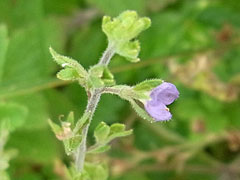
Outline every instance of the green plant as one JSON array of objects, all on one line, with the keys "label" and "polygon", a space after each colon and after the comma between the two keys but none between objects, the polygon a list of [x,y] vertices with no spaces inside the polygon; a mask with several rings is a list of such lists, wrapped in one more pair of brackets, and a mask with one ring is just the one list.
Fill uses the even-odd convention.
[{"label": "green plant", "polygon": [[[149,27],[151,23],[150,18],[140,18],[135,11],[125,11],[112,20],[109,16],[103,16],[102,26],[103,32],[107,35],[108,41],[108,46],[97,64],[86,70],[76,61],[70,58],[60,55],[51,48],[50,51],[54,59],[63,69],[57,73],[57,77],[62,80],[72,81],[76,81],[83,87],[84,87],[88,96],[88,101],[86,109],[82,117],[75,122],[74,115],[72,111],[65,121],[61,121],[61,127],[50,120],[49,122],[57,138],[63,142],[67,155],[73,155],[75,163],[68,172],[70,179],[99,179],[103,180],[108,178],[107,169],[105,163],[97,163],[85,162],[85,156],[104,152],[110,149],[109,142],[116,138],[130,135],[133,130],[125,130],[125,124],[115,123],[110,126],[103,122],[100,123],[96,128],[94,132],[95,144],[87,149],[86,145],[88,130],[96,108],[102,94],[107,93],[114,94],[130,102],[132,106],[140,116],[151,121],[155,121],[136,101],[144,103],[150,99],[150,91],[154,88],[160,85],[163,81],[160,79],[147,80],[132,87],[127,85],[116,85],[114,77],[110,70],[108,68],[111,58],[116,54],[124,57],[131,62],[137,62],[140,60],[138,56],[140,49],[140,43],[136,38],[141,32]],[[167,107],[164,111],[168,111]]]}]

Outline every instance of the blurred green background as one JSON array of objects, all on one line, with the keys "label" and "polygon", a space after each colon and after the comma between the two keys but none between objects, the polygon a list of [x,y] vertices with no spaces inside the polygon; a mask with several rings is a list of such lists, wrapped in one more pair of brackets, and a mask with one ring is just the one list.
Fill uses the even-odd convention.
[{"label": "blurred green background", "polygon": [[[55,75],[59,68],[52,60],[48,49],[50,45],[60,53],[72,57],[80,62],[86,68],[96,63],[107,45],[107,40],[101,29],[101,19],[104,14],[115,16],[125,10],[135,10],[142,16],[149,16],[152,21],[152,26],[140,35],[141,50],[139,63],[131,64],[119,56],[115,56],[110,66],[119,84],[126,84],[133,85],[143,80],[157,77],[176,84],[180,92],[180,98],[169,107],[174,117],[171,121],[162,123],[149,123],[137,117],[128,103],[114,96],[108,95],[103,95],[90,129],[90,134],[99,122],[104,121],[109,124],[120,121],[135,130],[132,136],[114,141],[112,150],[97,159],[109,161],[110,180],[163,180],[240,180],[240,104],[239,97],[240,75],[240,5],[239,0],[66,0],[0,0],[0,121],[8,120],[11,125],[10,134],[4,152],[0,147],[0,172],[4,160],[8,159],[8,150],[14,149],[18,154],[12,158],[7,172],[12,180],[64,180],[63,165],[69,165],[71,159],[65,155],[62,144],[55,138],[46,121],[50,118],[57,122],[59,115],[67,115],[72,109],[79,118],[86,106],[86,95],[83,89],[75,83],[65,82],[56,79]],[[94,142],[90,135],[89,144]]]}]

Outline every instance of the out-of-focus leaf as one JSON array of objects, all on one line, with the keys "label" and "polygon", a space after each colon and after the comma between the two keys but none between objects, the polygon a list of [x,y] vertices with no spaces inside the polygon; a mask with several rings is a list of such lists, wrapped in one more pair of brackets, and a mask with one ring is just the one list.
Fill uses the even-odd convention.
[{"label": "out-of-focus leaf", "polygon": [[88,173],[88,177],[89,176],[91,180],[107,180],[108,176],[108,169],[106,165],[104,164],[95,164],[85,163],[85,165],[84,170]]},{"label": "out-of-focus leaf", "polygon": [[138,173],[134,172],[128,172],[130,173],[121,174],[121,176],[117,178],[118,177],[109,179],[112,180],[130,180],[134,179],[143,180],[153,180],[149,178],[143,173],[139,172]]},{"label": "out-of-focus leaf", "polygon": [[17,128],[22,126],[24,123],[26,119],[28,113],[28,109],[25,107],[19,104],[13,103],[0,103],[0,122],[6,121],[5,122],[6,126],[7,126],[6,128],[11,131]]},{"label": "out-of-focus leaf", "polygon": [[[101,30],[101,24],[99,23],[94,23],[88,28],[84,28],[75,34],[74,34],[73,38],[72,47],[70,51],[70,56],[74,58],[75,59],[79,60],[84,67],[88,67],[97,63],[107,45],[107,41],[105,36],[103,32]],[[93,49],[93,45],[94,43],[94,47]]]},{"label": "out-of-focus leaf", "polygon": [[235,75],[237,75],[240,71],[240,60],[239,62],[240,54],[240,48],[238,47],[234,48],[232,48],[228,51],[225,53],[223,57],[220,57],[220,60],[219,60],[214,68],[214,72],[223,80],[227,82]]},{"label": "out-of-focus leaf", "polygon": [[227,116],[222,113],[216,112],[218,113],[212,113],[206,114],[205,120],[206,126],[207,131],[212,132],[218,133],[223,132],[226,127],[226,126],[228,122],[228,120]]},{"label": "out-of-focus leaf", "polygon": [[210,46],[214,43],[214,39],[212,38],[210,33],[208,29],[202,24],[196,21],[196,17],[189,12],[186,15],[184,9],[180,9],[181,15],[179,15],[179,12],[173,11],[166,11],[160,14],[157,14],[151,17],[152,25],[140,38],[141,43],[142,41],[140,57],[141,55],[143,59],[165,56],[188,51],[192,51],[198,49],[202,49]]},{"label": "out-of-focus leaf", "polygon": [[78,7],[79,7],[80,2],[82,5],[83,1],[84,0],[67,0],[69,1],[63,0],[50,0],[52,1],[47,0],[43,0],[44,7],[44,11],[45,10],[47,14],[69,14]]},{"label": "out-of-focus leaf", "polygon": [[19,153],[18,154],[17,160],[23,160],[30,163],[35,162],[44,163],[48,163],[52,161],[59,155],[60,151],[60,146],[57,145],[56,139],[51,131],[49,127],[46,128],[40,129],[36,129],[20,131],[14,131],[11,135],[9,139],[8,145],[9,147],[18,149]]},{"label": "out-of-focus leaf", "polygon": [[16,28],[30,24],[37,21],[39,24],[42,19],[43,15],[42,2],[42,0],[21,0],[17,1],[14,3],[10,1],[6,0],[2,0],[0,4],[0,6],[2,10],[0,14],[0,18],[2,16],[5,21],[7,21],[6,23],[11,26],[11,27]]},{"label": "out-of-focus leaf", "polygon": [[47,102],[45,97],[41,94],[31,94],[29,95],[21,96],[14,98],[10,99],[13,100],[13,101],[23,105],[28,109],[28,115],[26,118],[26,122],[23,128],[26,129],[32,129],[32,128],[36,129],[40,129],[47,126],[48,125],[47,120],[49,117],[47,109]]},{"label": "out-of-focus leaf", "polygon": [[132,130],[125,130],[126,126],[123,124],[117,123],[115,123],[111,125],[110,128],[110,133],[108,139],[108,141],[110,141],[116,138],[121,137],[127,136],[131,134],[132,132]]},{"label": "out-of-focus leaf", "polygon": [[[143,123],[139,122],[137,126],[135,126],[134,131],[134,135],[136,138],[135,143],[134,141],[134,146],[142,150],[146,150],[145,151],[149,150],[153,150],[158,148],[164,145],[165,145],[166,141],[163,141],[160,137],[156,136],[154,132],[150,129],[146,127]],[[164,124],[156,124],[156,126],[161,126]],[[147,123],[149,123],[148,121]]]},{"label": "out-of-focus leaf", "polygon": [[108,169],[105,163],[93,163],[85,162],[83,171],[81,173],[77,172],[75,167],[72,166],[72,167],[66,170],[68,178],[72,180],[107,180],[108,176]]},{"label": "out-of-focus leaf", "polygon": [[[46,97],[48,105],[47,105],[50,118],[54,120],[57,120],[59,117],[59,115],[64,115],[66,118],[70,111],[72,111],[78,113],[79,109],[79,105],[75,105],[71,99],[66,96],[61,92],[55,89],[50,89],[46,91],[45,90],[44,96]],[[73,93],[67,94],[75,97],[76,93],[72,92]],[[55,108],[52,108],[53,107]]]},{"label": "out-of-focus leaf", "polygon": [[88,2],[102,11],[106,14],[109,15],[113,15],[115,16],[119,14],[125,10],[135,10],[139,12],[143,12],[145,3],[145,0],[137,0],[133,1],[125,0],[113,0],[115,1],[109,0],[104,0],[106,1],[98,0],[88,0]]},{"label": "out-of-focus leaf", "polygon": [[[49,24],[45,24],[45,26],[41,27],[37,26],[27,27],[23,29],[16,31],[10,38],[8,51],[6,56],[6,60],[5,67],[8,68],[4,70],[3,77],[3,81],[13,82],[26,81],[31,81],[39,79],[44,79],[52,73],[55,68],[55,66],[51,59],[50,55],[48,51],[49,44],[49,40],[44,40],[49,37],[47,36],[48,29],[51,33],[53,29],[51,29]],[[56,35],[58,30],[55,29]]]},{"label": "out-of-focus leaf", "polygon": [[184,100],[180,98],[179,99],[174,105],[174,106],[171,110],[173,114],[176,114],[177,118],[180,118],[184,120],[189,120],[194,117],[201,117],[204,113],[201,103],[200,104],[198,99],[198,101],[194,101],[192,100],[197,98],[195,97],[189,98],[185,97],[181,97],[185,99]]},{"label": "out-of-focus leaf", "polygon": [[227,109],[223,109],[225,110],[223,111],[228,113],[228,122],[229,126],[230,126],[234,129],[238,129],[240,126],[240,122],[238,117],[240,117],[240,111],[238,110],[240,107],[240,102],[236,102],[229,104],[226,106],[224,107]]},{"label": "out-of-focus leaf", "polygon": [[1,25],[0,23],[0,80],[1,82],[1,78],[3,71],[3,69],[5,61],[5,56],[7,51],[8,41],[7,33],[7,29],[5,25]]},{"label": "out-of-focus leaf", "polygon": [[[238,11],[231,9],[227,8],[225,4],[226,3],[222,4],[215,3],[214,5],[211,5],[202,11],[203,12],[199,15],[198,20],[213,27],[217,28],[221,27],[224,23],[229,23],[239,27],[240,25],[240,21],[239,23],[240,14],[238,9]],[[226,4],[228,4],[227,2]]]},{"label": "out-of-focus leaf", "polygon": [[112,147],[108,145],[103,145],[105,146],[100,146],[92,150],[90,150],[86,153],[91,154],[96,154],[103,153],[107,151]]}]

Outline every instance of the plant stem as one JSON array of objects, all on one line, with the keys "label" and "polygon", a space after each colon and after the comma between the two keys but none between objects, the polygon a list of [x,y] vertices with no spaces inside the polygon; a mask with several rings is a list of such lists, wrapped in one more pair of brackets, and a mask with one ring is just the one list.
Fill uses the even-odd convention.
[{"label": "plant stem", "polygon": [[76,156],[75,165],[76,163],[76,168],[79,172],[80,171],[83,169],[85,157],[86,151],[86,143],[88,131],[92,118],[98,103],[100,99],[101,94],[101,90],[99,89],[95,89],[89,99],[88,102],[87,109],[86,107],[85,113],[89,113],[89,120],[87,125],[83,128],[82,133],[82,140],[80,145],[78,149],[77,148]]},{"label": "plant stem", "polygon": [[[89,113],[88,122],[82,131],[82,140],[76,152],[75,163],[77,171],[80,172],[83,170],[86,153],[87,148],[86,145],[88,130],[93,116],[102,93],[102,88],[97,88],[99,89],[93,89],[90,96],[88,100],[87,109],[86,107],[85,113]],[[110,43],[109,44],[103,55],[100,60],[98,64],[99,65],[103,65],[107,66],[115,52],[114,50],[114,46]]]},{"label": "plant stem", "polygon": [[111,43],[110,42],[107,48],[104,52],[98,64],[101,65],[106,65],[106,67],[109,63],[111,59],[115,53],[115,48],[113,44]]}]

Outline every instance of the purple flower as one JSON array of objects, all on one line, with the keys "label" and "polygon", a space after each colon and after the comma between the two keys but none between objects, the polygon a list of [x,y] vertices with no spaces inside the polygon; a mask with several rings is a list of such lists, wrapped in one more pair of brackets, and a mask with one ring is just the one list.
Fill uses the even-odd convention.
[{"label": "purple flower", "polygon": [[153,89],[152,90],[150,95],[151,99],[145,103],[145,108],[148,113],[157,121],[161,121],[170,120],[172,116],[172,115],[166,105],[168,105],[174,102],[179,96],[179,92],[176,87],[176,86],[170,83],[165,82]]}]

